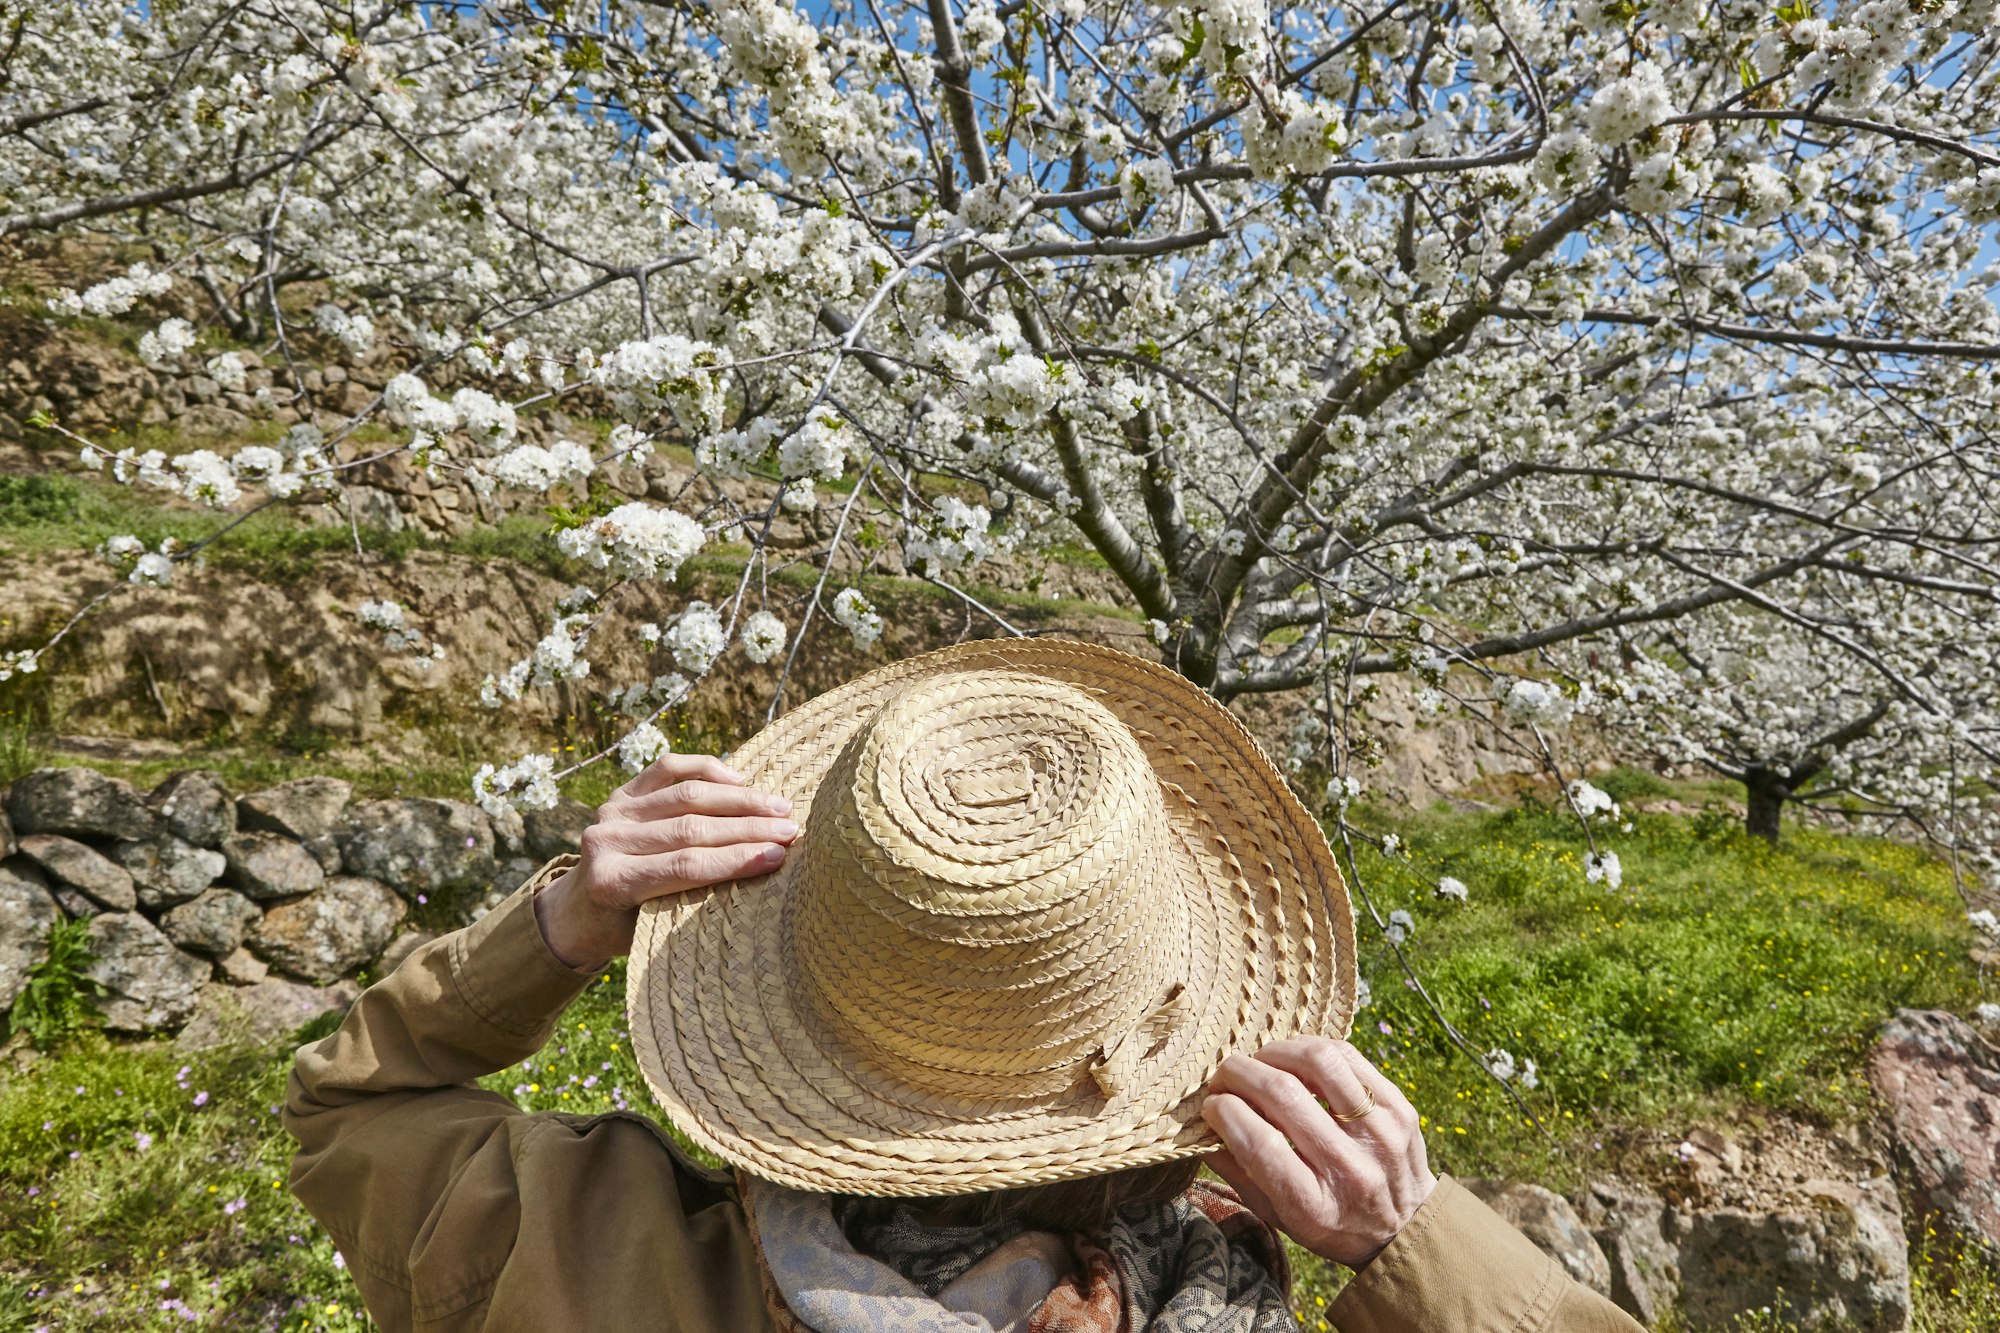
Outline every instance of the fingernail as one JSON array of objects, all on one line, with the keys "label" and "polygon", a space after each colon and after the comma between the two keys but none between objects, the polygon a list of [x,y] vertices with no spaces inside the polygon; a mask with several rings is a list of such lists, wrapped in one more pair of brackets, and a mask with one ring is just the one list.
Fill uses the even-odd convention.
[{"label": "fingernail", "polygon": [[745,782],[745,775],[739,771],[726,765],[722,765],[720,771],[724,780],[740,783]]},{"label": "fingernail", "polygon": [[757,859],[760,866],[766,869],[775,868],[783,863],[786,857],[786,847],[774,845],[765,848],[760,852]]},{"label": "fingernail", "polygon": [[779,837],[789,840],[796,837],[799,831],[799,826],[795,821],[788,819],[775,820],[775,826]]},{"label": "fingernail", "polygon": [[790,813],[792,809],[792,801],[780,795],[767,795],[766,803],[771,812],[778,815],[785,815]]}]

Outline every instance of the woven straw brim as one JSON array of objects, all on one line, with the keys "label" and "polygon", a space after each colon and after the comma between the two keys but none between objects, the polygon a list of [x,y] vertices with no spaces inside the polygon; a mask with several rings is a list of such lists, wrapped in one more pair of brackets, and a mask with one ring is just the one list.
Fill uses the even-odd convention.
[{"label": "woven straw brim", "polygon": [[[1345,887],[1322,831],[1242,724],[1204,692],[1165,667],[1093,645],[1043,639],[970,643],[894,664],[811,700],[746,742],[729,761],[755,786],[790,797],[805,833],[777,874],[651,901],[642,911],[627,977],[633,1048],[655,1099],[692,1141],[754,1175],[796,1188],[876,1195],[941,1196],[1063,1180],[1194,1155],[1215,1145],[1198,1112],[1205,1085],[1224,1058],[1289,1035],[1348,1033],[1356,994],[1353,923]],[[876,931],[901,912],[893,860],[830,886],[801,876],[828,876],[814,799],[844,800],[870,719],[916,694],[932,715],[890,720],[920,748],[934,734],[959,764],[1039,739],[1008,730],[1070,726],[1061,699],[1086,696],[1081,711],[1114,716],[1146,791],[1105,794],[1089,770],[1059,773],[1048,829],[996,828],[945,848],[968,887],[962,903],[942,902],[913,929],[934,932],[939,959],[989,928],[979,875],[1010,871],[1002,858],[1115,858],[1120,837],[1081,847],[1064,842],[1064,810],[1116,800],[1162,812],[1157,844],[1098,878],[1121,884],[1143,875],[1160,905],[1146,923],[1105,925],[1087,952],[1059,954],[1036,946],[1095,909],[1087,894],[1036,908],[1027,937],[1017,914],[991,968],[939,985],[923,974],[925,935],[915,935],[914,968],[869,968],[866,947],[842,933]],[[1179,1017],[1115,1086],[1093,1086],[1072,1039],[1143,1017],[1162,981],[1171,982]],[[979,992],[1033,991],[1046,1030],[989,1032],[1005,1004],[981,1024]],[[886,839],[934,814],[916,777],[896,810],[873,815]],[[803,902],[836,892],[873,907],[814,921],[808,939],[795,936]],[[962,673],[980,673],[981,696],[954,713],[950,688]],[[801,970],[811,972],[820,1005],[802,995]],[[1145,822],[1114,807],[1112,828]],[[983,869],[981,836],[1000,849]]]}]

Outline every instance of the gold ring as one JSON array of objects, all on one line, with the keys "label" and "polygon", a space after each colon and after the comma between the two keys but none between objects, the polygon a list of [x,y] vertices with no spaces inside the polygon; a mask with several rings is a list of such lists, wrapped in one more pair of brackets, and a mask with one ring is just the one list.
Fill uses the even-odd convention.
[{"label": "gold ring", "polygon": [[1330,1112],[1334,1120],[1341,1122],[1350,1122],[1360,1120],[1371,1114],[1376,1107],[1375,1096],[1372,1089],[1366,1089],[1366,1101],[1363,1107],[1356,1111],[1346,1113]]}]

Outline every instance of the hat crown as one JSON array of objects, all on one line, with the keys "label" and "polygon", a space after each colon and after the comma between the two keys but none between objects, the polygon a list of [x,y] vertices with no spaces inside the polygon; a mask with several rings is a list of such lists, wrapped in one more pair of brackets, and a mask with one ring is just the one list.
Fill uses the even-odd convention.
[{"label": "hat crown", "polygon": [[1076,686],[1025,673],[974,671],[930,677],[889,698],[841,751],[813,803],[796,854],[802,861],[787,932],[800,1008],[849,1054],[919,1093],[942,1086],[964,1091],[969,1076],[994,1100],[1045,1099],[1086,1083],[1092,1062],[1155,1012],[1181,979],[1187,945],[1187,907],[1175,879],[1161,874],[1173,835],[1157,777],[1135,737],[1115,715]]}]

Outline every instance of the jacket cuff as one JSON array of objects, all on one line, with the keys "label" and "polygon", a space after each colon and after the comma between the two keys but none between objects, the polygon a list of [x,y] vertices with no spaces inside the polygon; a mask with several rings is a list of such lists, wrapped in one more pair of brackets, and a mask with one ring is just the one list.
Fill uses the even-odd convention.
[{"label": "jacket cuff", "polygon": [[486,1023],[509,1035],[528,1036],[539,1032],[588,986],[600,968],[574,969],[557,960],[544,939],[533,908],[536,894],[580,860],[575,854],[563,854],[546,863],[523,886],[474,924],[447,938],[451,974],[466,1005]]},{"label": "jacket cuff", "polygon": [[1441,1177],[1434,1192],[1391,1243],[1353,1279],[1328,1310],[1328,1319],[1343,1333],[1405,1333],[1412,1329],[1472,1331],[1540,1328],[1561,1298],[1568,1280],[1558,1265],[1484,1203],[1449,1177]]}]

